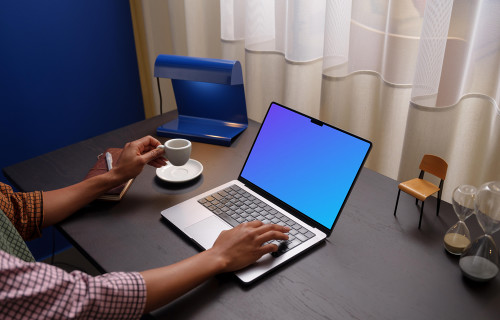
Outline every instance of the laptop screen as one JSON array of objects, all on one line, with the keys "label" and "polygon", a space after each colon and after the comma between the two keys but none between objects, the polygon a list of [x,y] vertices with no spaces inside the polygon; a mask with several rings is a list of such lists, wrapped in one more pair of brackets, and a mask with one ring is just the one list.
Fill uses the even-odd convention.
[{"label": "laptop screen", "polygon": [[371,148],[370,142],[272,102],[270,107],[242,171],[240,177],[248,181],[328,229],[332,229],[342,208]]}]

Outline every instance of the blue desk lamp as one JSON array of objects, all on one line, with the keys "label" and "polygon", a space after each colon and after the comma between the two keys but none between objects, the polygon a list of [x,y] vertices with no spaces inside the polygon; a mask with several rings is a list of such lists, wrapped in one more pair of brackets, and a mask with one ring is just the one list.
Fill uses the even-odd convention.
[{"label": "blue desk lamp", "polygon": [[158,78],[171,78],[178,111],[178,118],[171,121],[157,128],[157,135],[171,137],[181,137],[189,140],[229,146],[236,137],[247,128],[248,123],[241,66],[238,61],[167,55],[159,55],[155,61],[154,76]]}]

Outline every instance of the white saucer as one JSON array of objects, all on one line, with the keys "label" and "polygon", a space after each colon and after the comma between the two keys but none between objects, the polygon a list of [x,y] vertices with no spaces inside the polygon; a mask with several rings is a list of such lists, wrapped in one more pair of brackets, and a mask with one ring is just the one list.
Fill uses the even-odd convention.
[{"label": "white saucer", "polygon": [[156,174],[161,180],[172,183],[180,183],[189,181],[196,178],[202,173],[203,169],[203,165],[196,160],[190,159],[185,165],[181,166],[173,166],[168,160],[166,165],[156,169]]}]

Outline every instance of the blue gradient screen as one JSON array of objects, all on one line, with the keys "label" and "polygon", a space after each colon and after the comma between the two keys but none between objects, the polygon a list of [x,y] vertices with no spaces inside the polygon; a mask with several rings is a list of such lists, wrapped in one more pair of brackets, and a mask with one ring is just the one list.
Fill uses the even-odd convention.
[{"label": "blue gradient screen", "polygon": [[242,177],[296,209],[325,227],[331,229],[339,213],[353,183],[371,146],[370,142],[361,139],[324,124],[320,126],[312,122],[310,118],[272,103],[246,163],[241,173]]}]

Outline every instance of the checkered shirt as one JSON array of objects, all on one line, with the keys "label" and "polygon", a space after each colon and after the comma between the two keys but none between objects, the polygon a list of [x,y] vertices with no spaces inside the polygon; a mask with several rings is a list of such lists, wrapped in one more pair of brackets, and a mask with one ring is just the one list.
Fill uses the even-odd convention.
[{"label": "checkered shirt", "polygon": [[68,273],[56,267],[43,263],[28,263],[0,250],[0,318],[5,319],[139,319],[143,312],[146,300],[146,288],[142,276],[138,273],[115,272],[93,277],[79,271]]},{"label": "checkered shirt", "polygon": [[0,235],[0,251],[0,319],[139,319],[144,309],[146,300],[146,288],[144,280],[139,273],[115,272],[96,277],[92,277],[79,271],[68,273],[56,267],[44,263],[26,262],[30,260],[23,251],[26,246],[21,237],[28,239],[41,235],[41,223],[43,219],[42,196],[41,192],[27,193],[14,193],[10,187],[0,182]]},{"label": "checkered shirt", "polygon": [[12,223],[24,240],[30,240],[41,236],[41,228],[43,220],[43,216],[42,193],[38,191],[34,192],[23,193],[19,192],[15,193],[10,186],[7,185],[0,182],[0,210],[2,210]]}]

